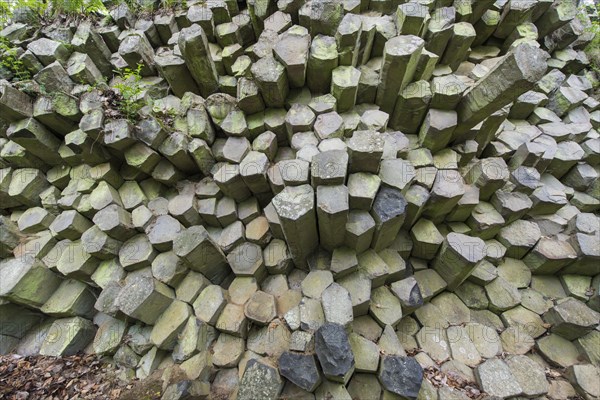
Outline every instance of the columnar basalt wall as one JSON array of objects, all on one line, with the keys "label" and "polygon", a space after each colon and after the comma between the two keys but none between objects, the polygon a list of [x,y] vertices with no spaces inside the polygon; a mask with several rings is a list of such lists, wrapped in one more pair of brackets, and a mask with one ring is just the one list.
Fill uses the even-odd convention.
[{"label": "columnar basalt wall", "polygon": [[173,8],[141,13],[123,3],[110,7],[110,18],[37,28],[14,20],[0,31],[9,58],[20,61],[0,68],[0,353],[59,356],[83,351],[109,357],[130,378],[142,379],[162,370],[164,399],[202,398],[415,399],[542,397],[555,399],[600,397],[600,217],[600,103],[592,95],[596,81],[583,48],[593,39],[589,17],[571,0],[450,1],[348,0],[190,0]]}]

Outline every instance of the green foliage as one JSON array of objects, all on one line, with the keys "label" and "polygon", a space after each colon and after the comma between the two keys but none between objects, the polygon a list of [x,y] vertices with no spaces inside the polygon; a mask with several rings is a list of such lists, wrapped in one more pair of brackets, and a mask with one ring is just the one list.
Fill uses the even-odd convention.
[{"label": "green foliage", "polygon": [[126,4],[130,9],[135,10],[139,8],[139,3],[136,1],[138,0],[117,0],[114,5],[116,6],[122,4]]},{"label": "green foliage", "polygon": [[8,2],[0,1],[0,27],[6,24],[9,20],[12,14],[12,12],[10,6]]},{"label": "green foliage", "polygon": [[[24,11],[28,17],[28,23],[38,25],[54,17],[61,15],[69,17],[86,17],[95,14],[101,14],[108,15],[107,10],[102,0],[0,0],[0,27],[9,23],[17,10],[22,15]],[[125,4],[135,13],[152,13],[160,9],[168,9],[172,10],[180,6],[186,8],[186,0],[115,0],[113,5]]]},{"label": "green foliage", "polygon": [[121,4],[125,4],[133,13],[138,14],[146,14],[154,12],[156,9],[156,0],[114,0],[114,7]]},{"label": "green foliage", "polygon": [[177,4],[178,3],[177,0],[161,0],[160,4],[160,8],[169,9],[173,9]]},{"label": "green foliage", "polygon": [[52,12],[55,15],[65,15],[69,16],[86,15],[99,12],[105,12],[106,10],[101,0],[50,0]]},{"label": "green foliage", "polygon": [[600,5],[595,4],[593,5],[589,5],[581,8],[578,16],[585,26],[591,21],[591,25],[587,27],[587,31],[594,33],[594,38],[590,44],[591,45],[595,44],[600,46],[600,38],[597,36],[600,32]]},{"label": "green foliage", "polygon": [[143,64],[138,64],[136,69],[126,68],[114,72],[121,78],[119,82],[112,86],[119,92],[119,97],[116,103],[119,110],[123,116],[131,121],[137,120],[139,112],[144,105],[140,98],[140,97],[144,90],[140,80],[142,80],[141,71],[143,67]]},{"label": "green foliage", "polygon": [[0,0],[0,27],[5,25],[11,21],[13,17],[18,16],[20,20],[25,21],[30,24],[36,25],[41,22],[47,10],[48,6],[46,2],[39,0]]},{"label": "green foliage", "polygon": [[11,71],[15,75],[16,80],[20,81],[31,80],[31,75],[29,71],[25,66],[22,60],[20,60],[18,56],[17,49],[10,46],[10,43],[4,38],[0,38],[0,65],[5,68]]},{"label": "green foliage", "polygon": [[70,17],[87,16],[96,13],[106,13],[106,9],[101,0],[4,0],[0,0],[0,26],[7,24],[17,13],[22,15],[25,13],[27,16],[28,23],[36,25],[41,24],[46,19],[62,15]]},{"label": "green foliage", "polygon": [[185,0],[161,0],[160,5],[161,8],[166,9],[174,9],[179,6],[183,7],[184,8],[186,7],[186,3]]},{"label": "green foliage", "polygon": [[[597,77],[600,77],[600,18],[599,20],[600,12],[600,5],[596,4],[589,6],[578,15],[585,17],[586,13],[591,23],[587,28],[587,32],[592,32],[594,35],[590,43],[586,46],[585,51],[590,63],[590,67],[595,72],[596,78],[594,80],[594,74],[590,75],[591,80],[594,87],[596,89],[600,86],[600,82]],[[588,21],[587,20],[583,22],[587,25]]]},{"label": "green foliage", "polygon": [[164,10],[173,10],[180,7],[185,8],[188,6],[186,0],[117,0],[115,4],[126,4],[129,8],[131,10],[136,13],[148,13],[152,14],[157,11]]}]

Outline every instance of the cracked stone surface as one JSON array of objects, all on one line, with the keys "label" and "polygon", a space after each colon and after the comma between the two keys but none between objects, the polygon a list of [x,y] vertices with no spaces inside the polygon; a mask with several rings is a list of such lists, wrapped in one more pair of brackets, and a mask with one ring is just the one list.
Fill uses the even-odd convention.
[{"label": "cracked stone surface", "polygon": [[[105,4],[109,18],[101,23],[94,12],[68,30],[53,23],[65,18],[53,7],[40,28],[20,9],[0,24],[0,39],[19,62],[0,66],[0,353],[62,356],[85,350],[112,359],[125,377],[164,376],[164,398],[207,397],[254,399],[301,398],[598,398],[598,325],[600,321],[599,221],[600,103],[596,100],[592,20],[572,2],[423,1],[401,4],[385,0],[240,1],[213,0],[196,4],[152,4],[152,17],[131,3]],[[187,376],[183,383],[171,382],[178,368]],[[470,386],[449,387],[460,377]]]}]

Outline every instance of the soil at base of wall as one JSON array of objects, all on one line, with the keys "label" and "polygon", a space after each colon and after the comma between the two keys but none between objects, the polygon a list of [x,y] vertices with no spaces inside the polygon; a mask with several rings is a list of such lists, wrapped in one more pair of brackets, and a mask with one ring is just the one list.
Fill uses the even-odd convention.
[{"label": "soil at base of wall", "polygon": [[86,399],[111,400],[115,399],[124,400],[129,399],[148,400],[159,399],[161,395],[160,379],[157,384],[149,384],[148,380],[125,382],[118,378],[117,371],[114,366],[93,355],[78,355],[62,357],[30,356],[26,357],[11,354],[0,357],[0,400],[21,400],[54,399],[59,400]]}]

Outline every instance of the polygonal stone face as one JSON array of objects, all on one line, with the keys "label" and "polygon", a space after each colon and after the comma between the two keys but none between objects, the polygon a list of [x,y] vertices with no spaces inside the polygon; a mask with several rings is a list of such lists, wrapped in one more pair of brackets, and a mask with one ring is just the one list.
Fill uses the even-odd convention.
[{"label": "polygonal stone face", "polygon": [[329,91],[330,87],[330,71],[337,67],[338,63],[338,52],[335,38],[330,36],[318,35],[313,38],[310,49],[307,73],[307,85],[312,93],[325,93]]},{"label": "polygonal stone face", "polygon": [[275,166],[276,170],[275,175],[276,173],[286,186],[295,186],[309,183],[310,169],[310,163],[305,160],[296,159],[294,160],[283,160],[278,162]]},{"label": "polygonal stone face", "polygon": [[232,303],[240,305],[244,305],[259,289],[258,283],[255,278],[251,277],[235,277],[231,283],[227,291],[229,300]]},{"label": "polygonal stone face", "polygon": [[177,236],[173,244],[173,249],[174,253],[186,261],[191,270],[203,273],[211,282],[220,283],[229,272],[225,265],[226,259],[224,255],[217,245],[209,236],[205,228],[199,225],[195,225],[187,229]]},{"label": "polygonal stone face", "polygon": [[339,324],[345,326],[349,325],[353,321],[352,304],[350,295],[348,291],[337,283],[332,283],[322,292],[322,305],[326,321]]},{"label": "polygonal stone face", "polygon": [[317,136],[322,140],[330,138],[341,138],[344,133],[344,122],[342,118],[335,112],[330,112],[328,113],[320,114],[317,118],[314,125],[314,129]]},{"label": "polygonal stone face", "polygon": [[238,399],[243,400],[253,400],[258,398],[269,399],[276,399],[284,385],[276,369],[251,358],[246,365],[245,371],[240,383],[238,394]]},{"label": "polygonal stone face", "polygon": [[239,337],[246,337],[248,321],[245,316],[244,311],[244,307],[230,303],[226,305],[218,319],[215,327],[220,331]]},{"label": "polygonal stone face", "polygon": [[357,236],[361,236],[375,227],[375,223],[369,213],[363,212],[354,211],[349,213],[349,219],[347,225],[347,231]]},{"label": "polygonal stone face", "polygon": [[261,247],[253,243],[245,242],[235,247],[227,257],[227,259],[234,273],[238,276],[245,276],[262,277],[266,271],[262,254],[262,250]]},{"label": "polygonal stone face", "polygon": [[351,87],[357,87],[360,76],[360,71],[352,67],[343,66],[337,68],[333,71],[333,75],[332,79],[334,85],[343,89]]},{"label": "polygonal stone face", "polygon": [[301,299],[301,300],[298,306],[299,312],[299,324],[301,329],[306,330],[312,331],[317,329],[325,323],[325,320],[321,302],[318,300],[306,297]]},{"label": "polygonal stone face", "polygon": [[370,314],[383,326],[386,325],[396,326],[402,317],[402,308],[400,302],[397,297],[393,295],[391,291],[386,287],[380,287],[372,291],[371,298]]},{"label": "polygonal stone face", "polygon": [[[307,64],[310,41],[310,36],[306,28],[299,26],[293,26],[281,35],[281,37],[273,49],[275,56],[285,67],[288,75],[288,79],[291,87],[303,87],[305,82]],[[275,17],[276,13],[271,17]]]},{"label": "polygonal stone face", "polygon": [[372,373],[376,372],[379,364],[379,350],[376,344],[354,332],[349,335],[350,346],[351,345],[355,360],[356,366],[355,370],[358,372],[368,372]]},{"label": "polygonal stone face", "polygon": [[337,107],[337,99],[331,94],[327,94],[315,97],[309,102],[308,106],[318,115],[329,112],[335,111]]},{"label": "polygonal stone face", "polygon": [[259,245],[263,247],[270,241],[271,237],[269,230],[269,226],[268,221],[266,217],[260,216],[250,221],[246,227],[246,239],[251,242]]},{"label": "polygonal stone face", "polygon": [[221,233],[218,240],[218,245],[222,248],[224,252],[229,252],[237,245],[244,241],[244,227],[241,221],[236,221],[225,228]]},{"label": "polygonal stone face", "polygon": [[48,213],[48,211],[40,207],[34,207],[26,210],[23,214],[19,219],[18,224],[20,230],[25,233],[35,233],[48,228],[54,219],[54,216]]},{"label": "polygonal stone face", "polygon": [[355,105],[356,101],[358,87],[361,74],[361,71],[351,66],[341,66],[333,70],[332,75],[331,92],[337,102],[337,111],[341,112],[345,112],[351,109]]},{"label": "polygonal stone face", "polygon": [[80,317],[73,317],[55,320],[43,342],[39,351],[40,355],[53,356],[69,356],[83,350],[88,343],[93,339],[96,329],[92,322]]},{"label": "polygonal stone face", "polygon": [[287,114],[285,119],[287,131],[290,138],[292,134],[298,132],[311,131],[316,118],[314,113],[308,106],[296,103],[290,109]]},{"label": "polygonal stone face", "polygon": [[144,235],[137,235],[124,243],[119,253],[119,260],[124,269],[129,270],[136,270],[150,265],[157,253],[153,248],[148,236]]},{"label": "polygonal stone face", "polygon": [[313,355],[305,355],[288,352],[284,352],[279,359],[279,369],[281,374],[292,382],[305,390],[312,392],[320,384],[321,380],[320,374],[314,357]]},{"label": "polygonal stone face", "polygon": [[30,257],[8,258],[0,262],[0,271],[3,277],[0,287],[0,295],[10,301],[19,304],[26,305],[32,307],[41,307],[50,297],[60,285],[60,278],[47,268],[40,261]]},{"label": "polygonal stone face", "polygon": [[485,287],[486,292],[490,300],[489,309],[495,311],[504,311],[516,306],[520,302],[521,298],[520,294],[517,288],[502,278],[498,277]]},{"label": "polygonal stone face", "polygon": [[522,261],[507,257],[499,264],[497,269],[498,275],[520,289],[526,288],[530,285],[531,281],[531,272],[528,268]]},{"label": "polygonal stone face", "polygon": [[600,318],[600,314],[586,306],[580,301],[573,298],[567,298],[561,302],[544,314],[544,320],[552,325],[551,331],[569,340],[573,340],[586,334],[597,322]]},{"label": "polygonal stone face", "polygon": [[331,266],[331,270],[335,277],[338,279],[351,273],[355,271],[358,267],[358,263],[357,256],[355,251],[346,247],[339,247],[334,250],[332,255]]},{"label": "polygonal stone face", "polygon": [[479,239],[470,237],[466,235],[455,233],[450,233],[446,239],[450,248],[452,248],[456,254],[460,254],[460,257],[466,261],[472,263],[476,263],[483,259],[484,255],[485,244]]},{"label": "polygonal stone face", "polygon": [[511,372],[508,366],[504,361],[497,359],[491,359],[478,366],[475,372],[477,380],[485,391],[501,397],[515,396],[522,392],[522,388],[521,387]]},{"label": "polygonal stone face", "polygon": [[296,187],[287,187],[273,199],[273,204],[281,218],[282,217],[291,220],[301,219],[304,215],[313,211],[314,209],[314,193],[310,186],[303,185]]},{"label": "polygonal stone face", "polygon": [[382,359],[378,374],[380,382],[385,390],[399,396],[410,398],[416,398],[423,380],[423,371],[421,367],[415,359],[410,357],[390,356],[386,356]]},{"label": "polygonal stone face", "polygon": [[63,275],[81,279],[89,276],[94,272],[98,265],[99,261],[86,252],[80,240],[75,242],[69,243],[68,248],[61,254],[56,266],[56,267]]},{"label": "polygonal stone face", "polygon": [[407,161],[399,159],[393,160],[383,160],[381,164],[379,175],[383,184],[395,188],[404,192],[411,183],[415,176],[415,170],[412,164]]},{"label": "polygonal stone face", "polygon": [[122,208],[115,204],[113,204],[95,213],[93,221],[100,229],[116,239],[120,237],[122,241],[124,238],[130,238],[134,233],[131,218],[131,214]]},{"label": "polygonal stone face", "polygon": [[505,223],[506,222],[499,213],[495,210],[491,204],[484,202],[480,202],[473,210],[470,216],[466,222],[469,228],[471,228],[471,232],[473,236],[477,236],[485,240],[494,238],[498,232]]},{"label": "polygonal stone face", "polygon": [[[290,15],[280,11],[277,11],[265,19],[265,29],[273,31],[277,33],[281,33],[291,25],[291,17]],[[306,29],[302,27],[298,27],[305,31]]]},{"label": "polygonal stone face", "polygon": [[587,364],[585,365],[574,365],[568,368],[566,374],[568,379],[574,386],[578,392],[590,397],[600,395],[600,389],[597,384],[600,374],[597,368],[592,365]]},{"label": "polygonal stone face", "polygon": [[227,302],[227,296],[225,291],[218,285],[209,285],[202,291],[194,303],[194,309],[196,317],[205,322],[211,325],[215,325],[220,314]]},{"label": "polygonal stone face", "polygon": [[174,300],[157,320],[151,334],[151,341],[159,348],[170,350],[175,346],[179,333],[180,333],[192,312],[191,307],[185,302]]},{"label": "polygonal stone face", "polygon": [[417,271],[414,276],[417,281],[420,290],[424,300],[428,300],[445,289],[447,285],[443,278],[433,269],[424,269],[426,270]]},{"label": "polygonal stone face", "polygon": [[464,185],[462,186],[463,180],[458,171],[452,170],[446,170],[438,173],[437,172],[432,190],[432,197],[442,199],[455,199],[465,194]]},{"label": "polygonal stone face", "polygon": [[333,282],[333,278],[331,272],[327,271],[311,271],[302,282],[302,290],[304,295],[316,299],[320,299],[322,292]]},{"label": "polygonal stone face", "polygon": [[171,216],[165,215],[157,217],[155,221],[150,224],[146,230],[149,242],[156,248],[161,251],[165,251],[171,249],[174,238],[178,235],[182,228],[181,223]]},{"label": "polygonal stone face", "polygon": [[416,280],[413,276],[408,278],[392,283],[391,288],[392,291],[400,301],[404,313],[407,314],[413,311],[424,304],[420,289]]},{"label": "polygonal stone face", "polygon": [[260,291],[256,291],[245,305],[244,310],[247,318],[261,325],[266,325],[276,317],[276,311],[275,300],[273,296],[267,293]]},{"label": "polygonal stone face", "polygon": [[387,187],[384,187],[379,190],[374,202],[371,214],[379,228],[384,223],[396,220],[401,220],[403,222],[407,204],[403,196],[399,190]]},{"label": "polygonal stone face", "polygon": [[366,110],[360,118],[359,129],[369,130],[373,130],[381,132],[385,131],[387,127],[389,119],[389,114],[379,110]]},{"label": "polygonal stone face", "polygon": [[52,315],[56,317],[64,317],[73,316],[90,317],[92,311],[95,298],[84,283],[74,280],[64,280],[60,286],[42,307],[41,311],[48,315]]},{"label": "polygonal stone face", "polygon": [[355,362],[346,331],[341,325],[329,323],[319,328],[315,334],[315,349],[325,376],[329,379],[337,382],[346,383],[352,375],[355,366]]},{"label": "polygonal stone face", "polygon": [[[268,187],[266,186],[266,175],[269,164],[269,158],[263,153],[255,151],[249,151],[240,164],[240,172],[244,180],[251,190],[262,189],[260,190],[266,191]],[[259,186],[259,183],[264,183],[264,185]]]},{"label": "polygonal stone face", "polygon": [[248,153],[251,149],[251,145],[247,138],[241,137],[229,137],[226,141],[225,145],[223,149],[223,156],[227,161],[235,163],[240,163]]},{"label": "polygonal stone face", "polygon": [[352,137],[347,141],[350,157],[350,168],[351,172],[366,172],[377,173],[379,170],[379,165],[384,147],[384,137],[380,133],[372,131],[355,131]]},{"label": "polygonal stone face", "polygon": [[369,311],[369,306],[371,298],[371,282],[367,275],[360,271],[357,271],[345,277],[339,279],[338,283],[348,291],[352,300],[353,312],[355,316],[364,315]]},{"label": "polygonal stone face", "polygon": [[212,359],[213,365],[224,368],[237,366],[237,365],[245,350],[245,344],[244,339],[234,336],[226,334],[220,334],[213,348],[214,353]]},{"label": "polygonal stone face", "polygon": [[537,224],[529,221],[518,220],[507,226],[501,229],[498,235],[498,239],[507,249],[506,255],[510,257],[521,258],[526,254],[528,250],[534,246],[541,237],[541,232]]},{"label": "polygonal stone face", "polygon": [[150,325],[154,324],[160,315],[172,302],[174,295],[173,291],[165,285],[150,277],[140,276],[129,280],[119,293],[116,302],[123,313],[131,317]]},{"label": "polygonal stone face", "polygon": [[48,65],[58,59],[62,63],[66,65],[67,59],[69,58],[70,52],[63,44],[57,41],[45,38],[41,38],[28,44],[27,48],[38,58],[43,65]]},{"label": "polygonal stone face", "polygon": [[344,184],[347,171],[348,161],[348,156],[346,151],[340,150],[333,150],[322,152],[312,157],[311,166],[311,177],[313,186],[324,185],[340,185]]},{"label": "polygonal stone face", "polygon": [[284,105],[285,99],[289,90],[285,67],[272,56],[266,56],[257,61],[251,68],[252,75],[254,76],[261,91],[267,107],[280,107]]}]

